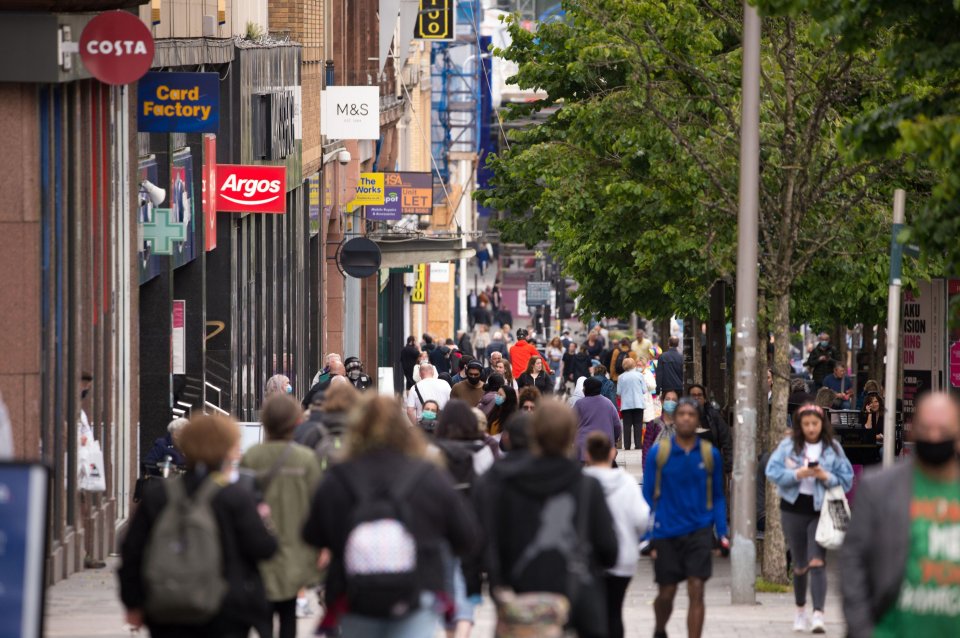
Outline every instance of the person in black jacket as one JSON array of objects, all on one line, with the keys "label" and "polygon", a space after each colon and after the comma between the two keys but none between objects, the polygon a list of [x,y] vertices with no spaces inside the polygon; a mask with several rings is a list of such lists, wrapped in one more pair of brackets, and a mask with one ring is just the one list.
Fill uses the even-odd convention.
[{"label": "person in black jacket", "polygon": [[[329,469],[313,498],[310,514],[303,529],[303,538],[309,545],[330,551],[331,556],[325,591],[327,612],[321,624],[322,631],[339,627],[344,636],[364,635],[358,626],[373,625],[385,636],[390,631],[408,630],[409,635],[432,636],[439,621],[435,608],[436,593],[446,590],[444,554],[445,543],[459,557],[474,551],[478,540],[478,527],[475,516],[455,490],[452,479],[442,470],[425,460],[425,442],[418,429],[412,428],[395,400],[387,397],[376,397],[368,401],[349,424],[345,460]],[[417,542],[416,575],[421,588],[421,606],[400,619],[379,619],[351,613],[344,553],[358,501],[354,486],[360,480],[372,490],[391,486],[411,475],[419,475],[405,500],[409,508],[409,530]]]},{"label": "person in black jacket", "polygon": [[145,557],[152,530],[167,502],[165,481],[151,481],[145,489],[142,501],[134,513],[126,536],[121,545],[121,565],[118,571],[121,600],[125,608],[128,625],[138,628],[145,624],[154,638],[184,638],[217,636],[224,638],[247,638],[250,628],[268,612],[266,596],[257,563],[268,559],[277,551],[278,545],[260,517],[253,495],[238,484],[229,484],[221,470],[240,441],[238,425],[228,417],[200,415],[195,417],[181,430],[178,441],[187,461],[187,472],[182,479],[188,494],[194,494],[206,481],[215,481],[224,485],[210,502],[218,524],[227,591],[220,612],[214,619],[203,625],[179,625],[176,618],[154,618],[144,615],[143,610],[148,597],[143,570]]},{"label": "person in black jacket", "polygon": [[681,396],[684,391],[684,361],[683,356],[678,350],[680,343],[679,337],[671,336],[668,341],[668,349],[658,358],[656,369],[656,390],[657,396],[662,396],[667,390],[674,390]]},{"label": "person in black jacket", "polygon": [[413,336],[408,336],[406,343],[400,354],[400,365],[406,380],[406,389],[409,390],[414,384],[414,371],[419,359],[420,351],[417,345],[416,340]]},{"label": "person in black jacket", "polygon": [[701,421],[703,432],[698,431],[698,435],[712,444],[720,453],[723,460],[724,472],[728,477],[732,473],[733,461],[732,436],[728,425],[719,410],[707,400],[707,392],[704,386],[697,384],[692,384],[688,391],[688,396],[696,400],[700,404],[702,415]]},{"label": "person in black jacket", "polygon": [[570,623],[581,638],[608,636],[603,570],[616,564],[619,546],[600,482],[583,474],[579,463],[569,458],[578,424],[573,411],[560,402],[544,401],[532,415],[531,430],[532,455],[497,464],[478,481],[475,492],[475,501],[487,539],[486,564],[492,592],[506,586],[516,592],[550,592],[568,595],[569,548],[577,543],[578,528],[585,522],[588,536],[590,582],[578,588],[572,604]]},{"label": "person in black jacket", "polygon": [[814,390],[819,389],[823,384],[824,379],[833,371],[835,362],[839,361],[840,357],[830,342],[830,335],[823,331],[819,336],[819,341],[811,351],[804,365],[810,369],[814,384]]}]

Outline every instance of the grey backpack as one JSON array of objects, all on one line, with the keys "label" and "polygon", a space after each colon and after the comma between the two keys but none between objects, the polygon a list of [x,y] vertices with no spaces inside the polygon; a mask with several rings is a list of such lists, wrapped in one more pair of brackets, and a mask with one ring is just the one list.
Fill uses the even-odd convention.
[{"label": "grey backpack", "polygon": [[211,506],[211,501],[221,488],[215,480],[207,478],[192,497],[187,495],[182,479],[174,478],[165,481],[167,503],[156,521],[147,544],[143,568],[146,591],[145,611],[148,619],[185,624],[201,624],[211,619],[218,613],[227,590],[227,584],[223,576],[223,562],[218,523]]}]

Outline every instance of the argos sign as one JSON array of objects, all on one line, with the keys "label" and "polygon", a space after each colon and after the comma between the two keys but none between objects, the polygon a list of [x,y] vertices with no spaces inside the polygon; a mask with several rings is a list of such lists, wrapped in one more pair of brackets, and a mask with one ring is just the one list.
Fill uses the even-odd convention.
[{"label": "argos sign", "polygon": [[147,73],[153,61],[154,53],[154,41],[148,28],[137,16],[124,11],[109,11],[101,14],[91,20],[83,30],[79,44],[79,52],[84,65],[95,78],[107,84],[118,85],[128,84],[137,81]]},{"label": "argos sign", "polygon": [[220,212],[271,213],[285,213],[286,179],[286,166],[253,166],[217,164],[216,169],[216,209]]}]

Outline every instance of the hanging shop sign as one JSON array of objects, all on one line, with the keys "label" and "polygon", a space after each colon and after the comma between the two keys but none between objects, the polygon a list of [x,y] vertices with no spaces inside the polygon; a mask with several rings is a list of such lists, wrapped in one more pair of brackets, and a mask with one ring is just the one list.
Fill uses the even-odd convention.
[{"label": "hanging shop sign", "polygon": [[344,242],[341,246],[337,257],[340,267],[345,274],[358,279],[369,277],[377,273],[382,260],[381,251],[376,243],[365,237],[356,237]]},{"label": "hanging shop sign", "polygon": [[427,300],[427,271],[428,273],[427,264],[424,263],[415,265],[415,271],[414,284],[411,293],[411,304],[425,304]]},{"label": "hanging shop sign", "polygon": [[185,224],[177,221],[175,211],[169,208],[152,208],[152,220],[141,224],[143,240],[151,243],[152,253],[156,255],[173,255],[175,246],[174,242],[185,242],[187,238],[187,228]]},{"label": "hanging shop sign", "polygon": [[420,8],[413,35],[414,39],[437,41],[455,40],[455,15],[456,11],[455,0],[420,0]]},{"label": "hanging shop sign", "polygon": [[171,326],[172,324],[171,349],[171,368],[172,374],[186,374],[186,300],[173,300],[172,305]]},{"label": "hanging shop sign", "polygon": [[286,174],[286,166],[252,166],[219,164],[217,168],[216,181],[217,181],[216,210],[222,212],[273,213],[285,214]]},{"label": "hanging shop sign", "polygon": [[219,125],[219,75],[215,73],[169,73],[149,72],[138,82],[138,132],[168,133],[173,132],[196,133],[216,133]]},{"label": "hanging shop sign", "polygon": [[361,206],[376,205],[383,205],[385,201],[384,173],[361,173],[354,198],[347,206],[347,211],[353,211]]},{"label": "hanging shop sign", "polygon": [[432,215],[433,199],[433,191],[432,174],[428,172],[399,172],[384,174],[385,197],[383,206],[366,206],[366,218],[372,220],[398,220],[404,215]]},{"label": "hanging shop sign", "polygon": [[378,140],[380,136],[380,90],[378,86],[330,86],[321,93],[321,133],[333,139]]},{"label": "hanging shop sign", "polygon": [[217,247],[216,202],[216,177],[217,173],[216,152],[216,134],[205,134],[203,140],[202,196],[202,205],[205,227],[205,251],[211,251]]},{"label": "hanging shop sign", "polygon": [[154,41],[148,28],[136,15],[120,10],[105,12],[92,19],[83,30],[79,44],[79,52],[83,64],[94,77],[104,83],[114,85],[122,85],[136,82],[148,72],[153,61],[154,53]]}]

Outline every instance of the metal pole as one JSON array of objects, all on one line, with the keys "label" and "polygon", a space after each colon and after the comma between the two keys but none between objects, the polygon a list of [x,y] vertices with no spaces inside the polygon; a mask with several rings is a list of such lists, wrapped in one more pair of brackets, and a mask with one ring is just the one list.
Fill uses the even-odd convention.
[{"label": "metal pole", "polygon": [[901,297],[902,254],[903,248],[897,237],[905,222],[905,191],[897,188],[894,195],[893,220],[891,246],[886,353],[885,381],[884,386],[884,428],[883,467],[891,467],[894,462],[895,440],[898,357]]},{"label": "metal pole", "polygon": [[736,274],[735,402],[734,413],[733,534],[731,550],[732,583],[730,600],[734,604],[755,604],[756,554],[755,539],[756,527],[756,497],[757,379],[757,328],[759,176],[759,95],[761,22],[756,10],[744,0],[742,102],[738,230],[738,252]]}]

